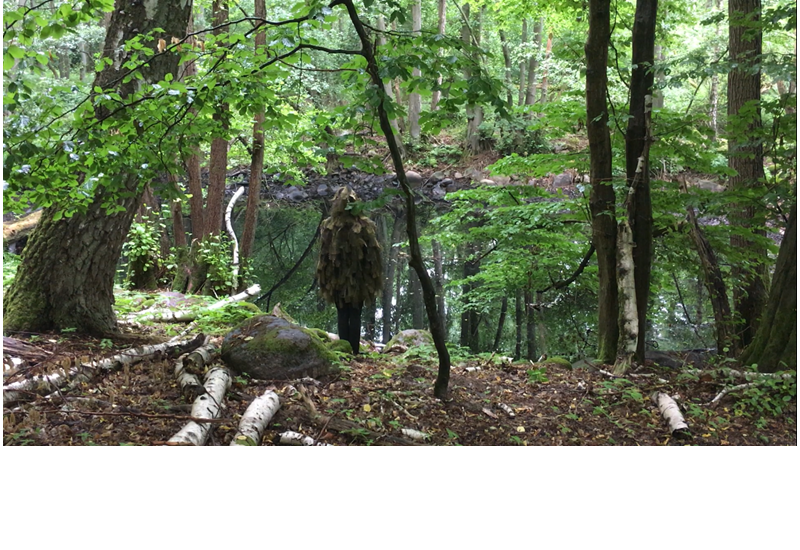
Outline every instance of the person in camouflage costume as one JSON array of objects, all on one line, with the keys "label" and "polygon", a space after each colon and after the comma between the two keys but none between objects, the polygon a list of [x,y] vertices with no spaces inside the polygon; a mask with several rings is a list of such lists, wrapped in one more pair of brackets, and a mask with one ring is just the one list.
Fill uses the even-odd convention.
[{"label": "person in camouflage costume", "polygon": [[321,244],[316,274],[323,299],[336,305],[339,337],[350,342],[354,355],[359,352],[362,307],[365,302],[371,303],[381,291],[383,279],[381,248],[376,236],[376,224],[366,216],[352,213],[352,206],[359,199],[353,190],[346,186],[340,188],[335,194],[332,202],[331,215],[322,222],[320,238]]}]

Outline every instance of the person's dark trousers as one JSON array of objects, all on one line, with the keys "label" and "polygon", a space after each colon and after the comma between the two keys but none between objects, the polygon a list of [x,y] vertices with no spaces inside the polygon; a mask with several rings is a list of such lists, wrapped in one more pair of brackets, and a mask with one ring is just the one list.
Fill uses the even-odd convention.
[{"label": "person's dark trousers", "polygon": [[353,305],[346,305],[337,309],[338,332],[340,338],[346,340],[350,343],[354,354],[359,354],[362,305],[355,306]]}]

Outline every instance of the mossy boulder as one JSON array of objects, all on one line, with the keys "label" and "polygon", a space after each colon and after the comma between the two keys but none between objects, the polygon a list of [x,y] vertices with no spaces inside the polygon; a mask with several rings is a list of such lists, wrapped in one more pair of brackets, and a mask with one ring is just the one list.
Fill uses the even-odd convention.
[{"label": "mossy boulder", "polygon": [[382,352],[387,353],[393,351],[397,351],[403,348],[407,349],[413,347],[417,347],[425,345],[433,345],[433,339],[431,334],[427,331],[415,329],[408,329],[400,332],[396,335],[387,343]]},{"label": "mossy boulder", "polygon": [[550,357],[546,359],[543,363],[552,364],[572,370],[573,366],[571,362],[564,358],[559,356],[553,356],[555,357]]},{"label": "mossy boulder", "polygon": [[335,370],[334,362],[336,357],[313,331],[271,315],[257,315],[246,320],[226,335],[221,348],[221,358],[236,374],[246,374],[255,379],[270,380],[282,380],[299,378],[307,376],[316,377],[330,373]]}]

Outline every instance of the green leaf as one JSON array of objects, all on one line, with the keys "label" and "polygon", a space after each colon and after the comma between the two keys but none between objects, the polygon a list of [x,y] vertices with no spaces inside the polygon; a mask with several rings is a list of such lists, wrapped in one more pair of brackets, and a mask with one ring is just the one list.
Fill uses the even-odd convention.
[{"label": "green leaf", "polygon": [[13,68],[15,63],[15,59],[10,55],[6,52],[5,54],[4,52],[4,65],[3,69],[4,71],[8,71],[12,69]]},{"label": "green leaf", "polygon": [[21,59],[25,56],[25,52],[22,48],[13,45],[8,47],[6,53],[10,55],[15,59]]}]

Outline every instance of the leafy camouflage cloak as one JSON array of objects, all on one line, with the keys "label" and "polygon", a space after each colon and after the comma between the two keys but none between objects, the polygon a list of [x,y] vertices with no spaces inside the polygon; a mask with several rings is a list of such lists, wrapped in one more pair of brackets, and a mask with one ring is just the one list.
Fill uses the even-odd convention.
[{"label": "leafy camouflage cloak", "polygon": [[365,216],[353,214],[347,207],[358,200],[355,192],[346,187],[342,187],[335,193],[332,204],[331,215],[322,222],[320,239],[321,245],[316,274],[322,296],[329,302],[334,303],[337,307],[352,306],[359,306],[365,302],[371,303],[381,290],[383,279],[381,248],[376,236],[376,224]]}]

